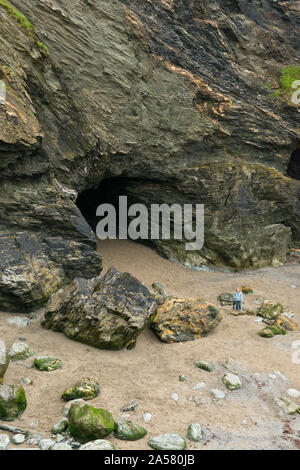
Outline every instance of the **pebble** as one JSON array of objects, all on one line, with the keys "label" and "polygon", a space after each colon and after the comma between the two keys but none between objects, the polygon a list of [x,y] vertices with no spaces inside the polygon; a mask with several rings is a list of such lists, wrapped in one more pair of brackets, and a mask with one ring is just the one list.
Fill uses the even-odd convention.
[{"label": "pebble", "polygon": [[27,327],[31,322],[29,318],[23,317],[19,317],[18,316],[10,318],[7,320],[9,324],[13,324],[20,328],[25,327]]},{"label": "pebble", "polygon": [[50,439],[41,439],[38,443],[39,446],[41,450],[48,450],[56,444],[56,442],[54,440]]},{"label": "pebble", "polygon": [[199,442],[202,440],[203,436],[201,425],[198,423],[191,423],[189,427],[187,433],[187,438],[192,441],[195,442]]},{"label": "pebble", "polygon": [[299,391],[295,389],[292,388],[287,390],[287,394],[292,397],[297,399],[298,398],[300,397],[300,391]]},{"label": "pebble", "polygon": [[146,423],[150,422],[152,418],[152,414],[148,412],[144,412],[146,413],[143,413],[143,421]]},{"label": "pebble", "polygon": [[27,377],[25,377],[21,379],[21,384],[24,385],[28,386],[32,384],[33,383],[32,380]]},{"label": "pebble", "polygon": [[206,383],[202,382],[201,382],[197,384],[193,387],[193,390],[200,390],[206,387]]},{"label": "pebble", "polygon": [[79,448],[80,452],[82,450],[114,450],[114,447],[112,443],[106,440],[100,440],[97,440],[89,442],[83,445]]},{"label": "pebble", "polygon": [[222,380],[224,384],[228,389],[232,391],[240,388],[242,384],[240,379],[237,375],[230,373],[226,373],[228,374],[225,374]]},{"label": "pebble", "polygon": [[136,400],[132,400],[132,401],[125,405],[119,410],[122,412],[135,411],[138,406],[139,406],[139,402]]},{"label": "pebble", "polygon": [[211,389],[210,392],[215,399],[223,399],[227,396],[226,395],[222,390],[215,389]]},{"label": "pebble", "polygon": [[0,450],[6,450],[9,444],[10,444],[10,440],[8,436],[4,434],[0,434]]},{"label": "pebble", "polygon": [[51,446],[50,450],[59,451],[67,451],[72,450],[72,446],[66,443],[55,443],[55,444]]},{"label": "pebble", "polygon": [[179,400],[179,398],[178,394],[174,393],[171,394],[171,399],[176,402],[180,401]]},{"label": "pebble", "polygon": [[22,434],[15,434],[11,439],[12,443],[18,445],[23,444],[25,441],[25,436]]},{"label": "pebble", "polygon": [[179,381],[182,382],[189,382],[191,380],[190,377],[191,376],[184,375],[180,375],[179,377]]}]

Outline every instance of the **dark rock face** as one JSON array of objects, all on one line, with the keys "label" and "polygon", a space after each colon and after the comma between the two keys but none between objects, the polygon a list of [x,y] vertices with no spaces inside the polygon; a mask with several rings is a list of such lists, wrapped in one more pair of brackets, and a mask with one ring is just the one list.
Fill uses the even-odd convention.
[{"label": "dark rock face", "polygon": [[[128,195],[130,202],[155,203],[205,203],[205,246],[200,252],[186,252],[183,241],[155,241],[154,246],[162,255],[193,266],[206,265],[228,266],[238,269],[263,266],[275,260],[283,261],[290,246],[300,243],[300,182],[287,171],[290,158],[299,141],[298,109],[289,98],[273,99],[265,83],[278,88],[281,69],[287,65],[299,65],[299,8],[294,1],[252,0],[206,0],[199,2],[188,0],[118,0],[111,2],[100,0],[14,0],[14,4],[36,28],[36,32],[27,31],[0,6],[0,76],[7,85],[7,102],[0,105],[0,172],[1,184],[0,205],[0,301],[2,309],[23,310],[34,308],[46,302],[52,293],[75,277],[88,279],[100,275],[102,257],[97,253],[95,236],[76,205],[77,196],[100,185],[107,178],[114,178],[118,183],[117,192]],[[82,206],[82,213],[88,217],[89,208]],[[41,43],[48,47],[49,55]]]},{"label": "dark rock face", "polygon": [[117,350],[124,348],[130,348],[134,346],[137,338],[145,326],[148,319],[155,309],[156,305],[148,289],[134,277],[127,273],[120,273],[111,267],[103,277],[90,280],[76,279],[65,290],[53,295],[46,309],[45,315],[41,326],[51,330],[64,332],[69,337],[77,341],[85,343],[98,348]]}]

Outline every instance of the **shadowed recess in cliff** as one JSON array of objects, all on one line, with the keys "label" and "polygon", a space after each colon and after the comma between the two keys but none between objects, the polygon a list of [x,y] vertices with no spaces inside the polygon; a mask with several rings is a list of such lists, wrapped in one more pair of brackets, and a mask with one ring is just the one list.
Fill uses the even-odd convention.
[{"label": "shadowed recess in cliff", "polygon": [[289,176],[295,179],[300,180],[300,147],[298,148],[297,148],[292,152],[288,167],[288,171],[287,172]]}]

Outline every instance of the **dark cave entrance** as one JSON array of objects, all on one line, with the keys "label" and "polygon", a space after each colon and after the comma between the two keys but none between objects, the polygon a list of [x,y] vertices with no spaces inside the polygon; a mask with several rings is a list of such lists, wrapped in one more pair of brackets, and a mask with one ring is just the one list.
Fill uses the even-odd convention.
[{"label": "dark cave entrance", "polygon": [[300,180],[300,147],[298,148],[297,148],[292,152],[290,160],[288,166],[287,172],[289,176],[295,179]]},{"label": "dark cave entrance", "polygon": [[119,219],[118,209],[119,205],[119,196],[127,196],[127,191],[124,179],[115,177],[105,179],[98,185],[100,186],[94,188],[85,190],[78,195],[76,202],[76,204],[83,216],[94,232],[96,232],[96,227],[100,219],[101,218],[96,216],[96,212],[99,205],[104,204],[111,204],[116,208],[117,218],[117,224]]}]

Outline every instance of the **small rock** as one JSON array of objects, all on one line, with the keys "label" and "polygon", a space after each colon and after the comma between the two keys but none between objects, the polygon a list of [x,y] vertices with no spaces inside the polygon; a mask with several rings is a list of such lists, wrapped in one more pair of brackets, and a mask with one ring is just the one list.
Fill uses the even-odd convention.
[{"label": "small rock", "polygon": [[232,391],[240,388],[242,384],[240,378],[236,375],[230,373],[226,373],[228,374],[225,374],[222,380],[224,384],[228,389]]},{"label": "small rock", "polygon": [[242,293],[247,294],[245,295],[252,294],[254,292],[252,288],[248,286],[242,286],[241,289]]},{"label": "small rock", "polygon": [[41,450],[48,450],[56,444],[54,440],[50,439],[41,439],[38,444]]},{"label": "small rock", "polygon": [[154,437],[148,441],[148,445],[152,448],[156,450],[185,450],[187,446],[185,439],[181,436],[177,434],[163,434],[158,436]]},{"label": "small rock", "polygon": [[114,445],[110,442],[106,440],[96,440],[94,441],[88,442],[88,443],[81,446],[80,446],[79,450],[113,450],[115,449]]},{"label": "small rock", "polygon": [[62,367],[63,365],[62,361],[59,359],[53,357],[47,356],[39,356],[35,358],[34,364],[37,369],[41,371],[53,371],[58,369]]},{"label": "small rock", "polygon": [[24,443],[25,441],[25,436],[22,434],[16,434],[12,436],[11,440],[13,444],[19,445]]},{"label": "small rock", "polygon": [[283,397],[279,398],[275,397],[275,402],[288,414],[293,415],[297,413],[299,413],[300,415],[300,406],[288,399]]},{"label": "small rock", "polygon": [[210,392],[215,399],[223,399],[227,396],[226,395],[223,391],[216,389],[211,389]]},{"label": "small rock", "polygon": [[287,392],[288,395],[296,399],[300,397],[300,391],[299,391],[295,389],[291,388],[292,389],[288,389]]},{"label": "small rock", "polygon": [[198,423],[191,423],[189,427],[187,433],[187,438],[192,441],[195,442],[199,442],[202,440],[203,436],[201,425]]},{"label": "small rock", "polygon": [[65,443],[55,443],[55,444],[51,446],[50,450],[55,451],[68,451],[72,450],[72,448],[69,444]]},{"label": "small rock", "polygon": [[128,420],[117,420],[119,421],[115,421],[115,425],[114,434],[116,438],[123,440],[135,441],[140,439],[144,437],[147,433],[146,429],[144,428],[138,424]]},{"label": "small rock", "polygon": [[66,417],[63,418],[53,426],[51,430],[52,434],[59,434],[63,432],[67,429],[68,425],[68,421]]},{"label": "small rock", "polygon": [[154,290],[160,295],[164,297],[166,296],[165,289],[165,288],[164,284],[160,283],[156,282],[158,283],[153,283],[152,286],[153,290]]},{"label": "small rock", "polygon": [[57,434],[56,436],[55,434],[55,439],[56,443],[61,443],[65,441],[65,436],[64,436],[61,434]]},{"label": "small rock", "polygon": [[31,349],[29,345],[23,342],[15,342],[12,346],[9,352],[9,356],[11,360],[11,361],[15,362],[16,361],[22,361],[26,359],[35,355],[37,353],[32,349]]},{"label": "small rock", "polygon": [[197,360],[199,361],[195,361],[195,365],[199,368],[203,370],[208,372],[212,372],[214,370],[214,366],[210,363],[206,361],[201,361]]},{"label": "small rock", "polygon": [[176,402],[180,401],[179,400],[179,398],[178,394],[174,393],[171,394],[171,399]]},{"label": "small rock", "polygon": [[191,376],[184,375],[180,375],[179,377],[179,381],[182,382],[189,382],[191,380],[190,377]]},{"label": "small rock", "polygon": [[150,422],[152,418],[152,414],[148,412],[144,412],[146,413],[143,413],[143,421],[146,423]]},{"label": "small rock", "polygon": [[23,378],[22,378],[20,382],[21,382],[22,385],[24,385],[28,386],[33,384],[32,380],[27,377]]},{"label": "small rock", "polygon": [[125,405],[119,410],[122,412],[135,411],[139,405],[139,402],[136,400],[132,400],[132,401]]},{"label": "small rock", "polygon": [[13,324],[20,328],[26,327],[30,325],[31,322],[29,318],[25,317],[20,317],[17,316],[10,318],[7,320],[9,324]]},{"label": "small rock", "polygon": [[0,450],[6,450],[9,444],[10,444],[10,440],[8,436],[4,434],[0,434]]},{"label": "small rock", "polygon": [[63,399],[67,401],[78,399],[90,400],[98,396],[100,392],[100,385],[98,379],[95,377],[87,377],[80,380],[72,387],[65,390],[62,396]]},{"label": "small rock", "polygon": [[201,382],[197,384],[193,387],[193,390],[200,390],[206,387],[206,383],[202,382]]}]

